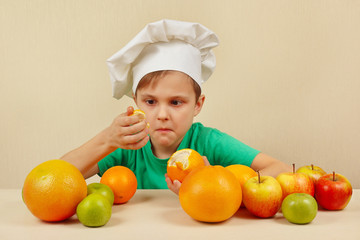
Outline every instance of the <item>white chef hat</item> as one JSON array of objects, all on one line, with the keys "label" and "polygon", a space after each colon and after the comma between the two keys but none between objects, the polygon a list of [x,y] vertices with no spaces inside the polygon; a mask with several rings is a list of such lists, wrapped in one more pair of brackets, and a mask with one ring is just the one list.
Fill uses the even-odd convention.
[{"label": "white chef hat", "polygon": [[124,94],[131,96],[133,91],[135,93],[138,84],[145,75],[152,72],[163,70],[175,70],[183,72],[192,77],[200,86],[211,76],[216,64],[215,57],[211,49],[219,44],[218,38],[215,33],[198,23],[185,22],[165,19],[160,21],[149,24],[141,31],[125,46],[107,60],[113,91],[113,98],[120,99]]}]

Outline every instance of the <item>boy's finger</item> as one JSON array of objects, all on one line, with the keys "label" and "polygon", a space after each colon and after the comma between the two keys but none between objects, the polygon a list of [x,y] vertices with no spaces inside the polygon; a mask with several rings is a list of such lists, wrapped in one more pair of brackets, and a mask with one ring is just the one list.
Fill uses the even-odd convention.
[{"label": "boy's finger", "polygon": [[116,121],[117,119],[131,115],[133,113],[134,109],[132,106],[129,106],[126,111],[127,112],[123,112],[116,116],[114,120]]},{"label": "boy's finger", "polygon": [[[137,116],[128,116],[127,113],[122,113],[114,119],[113,124],[114,124],[121,127],[126,127],[131,126],[137,123],[141,122]],[[143,119],[142,121],[144,121]]]},{"label": "boy's finger", "polygon": [[[137,122],[132,124],[123,126],[124,127],[123,131],[123,135],[125,135],[129,136],[138,134],[142,132],[144,132],[144,134],[147,134],[149,130],[148,129],[145,121],[140,121],[142,122]],[[126,123],[128,123],[132,121],[133,120],[126,120]]]},{"label": "boy's finger", "polygon": [[145,137],[135,143],[129,144],[126,145],[127,150],[128,149],[130,149],[134,150],[139,149],[145,146],[147,143],[149,139],[149,136],[146,135]]},{"label": "boy's finger", "polygon": [[202,156],[205,166],[210,166],[210,164],[206,156]]},{"label": "boy's finger", "polygon": [[134,110],[135,109],[131,106],[130,105],[127,109],[127,116],[131,116],[129,115],[133,114]]},{"label": "boy's finger", "polygon": [[177,194],[178,196],[179,192],[181,186],[181,182],[177,180],[174,180],[173,183],[173,192]]},{"label": "boy's finger", "polygon": [[181,186],[181,182],[180,182],[177,180],[171,181],[171,179],[167,176],[169,175],[165,174],[165,180],[167,184],[168,188],[176,194],[178,195],[179,194],[179,190]]}]

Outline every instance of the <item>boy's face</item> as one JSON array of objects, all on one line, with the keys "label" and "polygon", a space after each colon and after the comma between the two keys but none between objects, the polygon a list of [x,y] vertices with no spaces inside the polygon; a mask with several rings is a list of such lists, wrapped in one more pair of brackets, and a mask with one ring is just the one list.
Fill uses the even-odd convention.
[{"label": "boy's face", "polygon": [[150,124],[149,133],[153,147],[160,149],[165,147],[175,151],[185,135],[193,123],[193,119],[200,111],[204,101],[204,96],[201,96],[198,101],[195,100],[196,96],[193,86],[192,79],[182,72],[175,71],[171,71],[164,76],[157,79],[146,86],[137,90],[135,101],[138,107],[146,113],[146,121]]}]

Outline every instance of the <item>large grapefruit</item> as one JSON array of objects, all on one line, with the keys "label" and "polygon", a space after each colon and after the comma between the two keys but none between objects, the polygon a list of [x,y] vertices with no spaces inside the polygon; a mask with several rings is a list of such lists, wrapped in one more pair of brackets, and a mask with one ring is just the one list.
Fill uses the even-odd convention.
[{"label": "large grapefruit", "polygon": [[62,160],[50,160],[36,166],[27,176],[24,183],[22,191],[23,199],[26,205],[32,214],[42,220],[53,222],[65,220],[75,214],[77,205],[87,196],[87,185],[84,178],[79,170],[71,164]]}]

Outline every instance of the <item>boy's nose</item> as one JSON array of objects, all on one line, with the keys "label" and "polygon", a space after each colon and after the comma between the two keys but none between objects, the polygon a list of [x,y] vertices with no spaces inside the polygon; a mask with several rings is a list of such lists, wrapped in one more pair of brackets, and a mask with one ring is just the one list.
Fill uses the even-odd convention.
[{"label": "boy's nose", "polygon": [[161,120],[167,120],[169,119],[168,110],[166,107],[167,106],[160,106],[159,108],[158,115],[158,119]]}]

